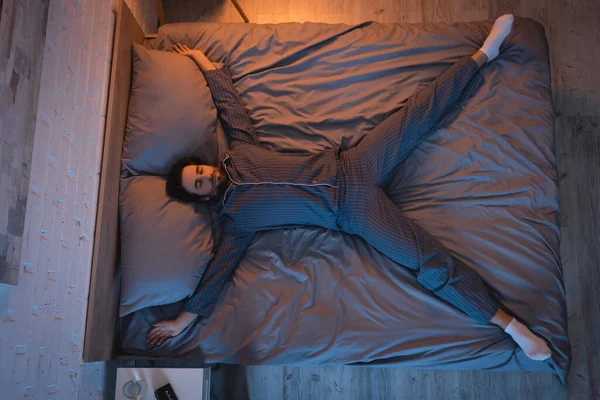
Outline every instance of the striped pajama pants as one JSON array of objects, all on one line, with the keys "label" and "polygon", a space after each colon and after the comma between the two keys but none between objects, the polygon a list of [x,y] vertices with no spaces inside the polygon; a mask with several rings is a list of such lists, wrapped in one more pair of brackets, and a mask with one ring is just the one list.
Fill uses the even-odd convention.
[{"label": "striped pajama pants", "polygon": [[420,284],[432,293],[461,310],[480,323],[488,323],[500,307],[498,300],[494,298],[488,287],[477,273],[456,258],[435,238],[401,212],[382,189],[393,171],[415,147],[432,133],[480,86],[482,79],[476,63],[469,57],[463,57],[431,83],[417,91],[400,110],[391,115],[373,129],[354,147],[340,153],[339,202],[339,214],[337,224],[342,231],[360,236],[376,249],[397,263],[414,271]]}]

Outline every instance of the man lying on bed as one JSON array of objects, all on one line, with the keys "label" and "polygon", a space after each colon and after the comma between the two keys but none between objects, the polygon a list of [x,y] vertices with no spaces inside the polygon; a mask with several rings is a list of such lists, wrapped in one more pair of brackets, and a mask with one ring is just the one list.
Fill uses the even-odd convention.
[{"label": "man lying on bed", "polygon": [[222,124],[230,139],[230,148],[222,163],[224,169],[202,164],[201,160],[190,158],[181,160],[173,166],[167,184],[167,192],[177,200],[214,202],[222,225],[222,237],[214,256],[195,292],[187,301],[182,312],[175,320],[156,323],[147,335],[148,343],[159,345],[169,338],[178,335],[197,317],[208,318],[243,255],[257,232],[272,229],[313,225],[360,236],[376,249],[397,263],[415,271],[419,283],[432,293],[461,310],[482,324],[494,323],[504,329],[531,359],[542,360],[552,355],[545,341],[505,311],[478,274],[457,259],[436,239],[403,214],[393,203],[382,189],[393,171],[413,149],[438,127],[449,112],[463,103],[477,86],[475,77],[481,66],[497,57],[501,44],[511,30],[514,16],[506,15],[497,19],[482,48],[471,56],[463,57],[433,82],[416,92],[401,109],[381,122],[354,147],[344,151],[333,149],[310,155],[285,154],[269,150],[261,146],[242,102],[233,86],[228,68],[216,69],[200,50],[192,50],[179,44],[172,50],[194,60],[206,78]]}]

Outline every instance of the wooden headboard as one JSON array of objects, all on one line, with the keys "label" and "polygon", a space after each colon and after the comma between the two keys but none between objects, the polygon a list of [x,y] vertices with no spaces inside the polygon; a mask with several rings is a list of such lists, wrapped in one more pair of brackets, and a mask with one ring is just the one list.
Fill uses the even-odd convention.
[{"label": "wooden headboard", "polygon": [[83,354],[83,361],[88,362],[114,359],[116,355],[116,325],[119,305],[120,277],[117,267],[120,243],[118,205],[121,156],[131,84],[131,51],[132,43],[144,43],[144,34],[124,0],[118,0],[116,7],[116,18],[108,99],[106,124],[102,158],[97,215],[96,220],[86,323]]}]

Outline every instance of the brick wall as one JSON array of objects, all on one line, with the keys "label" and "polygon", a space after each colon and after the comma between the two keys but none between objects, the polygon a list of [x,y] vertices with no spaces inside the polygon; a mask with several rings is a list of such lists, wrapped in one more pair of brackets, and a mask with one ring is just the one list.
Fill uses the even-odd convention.
[{"label": "brick wall", "polygon": [[102,398],[104,364],[85,364],[81,362],[98,189],[114,19],[114,0],[52,0],[50,4],[37,116],[19,281],[17,286],[0,285],[0,399],[18,399],[29,398],[52,399]]}]

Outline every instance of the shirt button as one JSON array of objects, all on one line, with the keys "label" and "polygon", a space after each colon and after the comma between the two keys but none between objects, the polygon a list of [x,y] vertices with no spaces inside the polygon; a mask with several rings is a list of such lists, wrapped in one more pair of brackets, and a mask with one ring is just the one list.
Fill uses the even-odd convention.
[{"label": "shirt button", "polygon": [[277,182],[278,182],[278,179],[276,178],[272,181]]},{"label": "shirt button", "polygon": [[297,183],[297,179],[296,181],[294,178],[293,183]]},{"label": "shirt button", "polygon": [[260,183],[260,180],[258,179],[256,179],[256,183]]},{"label": "shirt button", "polygon": [[316,184],[317,183],[315,179],[314,181],[313,179],[312,184]]}]

